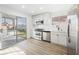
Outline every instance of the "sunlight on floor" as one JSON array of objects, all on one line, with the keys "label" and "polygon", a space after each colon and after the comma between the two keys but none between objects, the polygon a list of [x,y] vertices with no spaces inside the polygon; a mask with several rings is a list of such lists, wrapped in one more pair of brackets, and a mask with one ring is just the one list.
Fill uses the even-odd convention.
[{"label": "sunlight on floor", "polygon": [[23,51],[19,48],[14,46],[9,48],[1,50],[0,51],[0,55],[25,55],[24,51]]}]

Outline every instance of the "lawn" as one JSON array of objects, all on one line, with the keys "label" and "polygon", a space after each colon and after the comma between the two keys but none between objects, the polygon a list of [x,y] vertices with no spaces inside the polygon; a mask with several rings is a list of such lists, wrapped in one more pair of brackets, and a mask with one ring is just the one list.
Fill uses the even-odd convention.
[{"label": "lawn", "polygon": [[26,38],[27,36],[26,35],[26,31],[17,31],[17,35],[21,37]]}]

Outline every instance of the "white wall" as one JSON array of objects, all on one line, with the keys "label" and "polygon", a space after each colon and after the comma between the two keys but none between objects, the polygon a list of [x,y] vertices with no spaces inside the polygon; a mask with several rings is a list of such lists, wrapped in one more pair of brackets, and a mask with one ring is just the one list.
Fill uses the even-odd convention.
[{"label": "white wall", "polygon": [[[40,28],[48,31],[51,31],[51,40],[53,42],[53,38],[54,38],[54,40],[56,40],[56,38],[54,38],[55,37],[54,34],[52,34],[52,33],[55,33],[55,32],[57,33],[58,32],[56,26],[55,26],[56,24],[52,25],[53,24],[53,21],[52,20],[53,17],[57,17],[57,16],[64,16],[64,15],[67,15],[68,13],[67,11],[58,11],[58,12],[54,12],[54,13],[42,13],[42,14],[39,14],[39,17],[38,18],[41,19],[39,17],[42,17],[44,19],[44,25],[40,25],[38,26],[38,25],[33,27],[34,30],[35,28]],[[66,34],[66,31],[67,31],[67,22],[64,22],[64,23],[59,23],[59,26],[62,28],[64,34],[65,33]],[[66,46],[66,43],[63,42],[66,42],[66,40],[65,40],[66,37],[63,36],[63,38],[62,38],[62,35],[60,35],[61,36],[59,40],[61,40],[60,45],[62,43],[62,45],[65,45]],[[34,21],[34,19],[31,20]],[[38,16],[38,15],[35,15]],[[59,42],[56,42],[59,43]],[[58,41],[58,39],[57,40]],[[32,33],[33,33],[33,32]],[[33,34],[34,35],[34,34]],[[53,36],[54,36],[54,37]],[[35,38],[35,37],[34,37]],[[62,39],[61,38],[62,38]]]},{"label": "white wall", "polygon": [[[49,13],[47,14],[48,15],[47,17],[44,17],[45,15],[42,14],[45,20],[45,25],[43,26],[42,25],[38,26],[38,28],[43,28],[47,30],[51,30],[52,31],[52,30],[56,30],[55,26],[52,26],[52,17],[56,17],[56,16],[63,16],[63,15],[67,15],[68,13],[67,11],[59,11],[59,12],[55,12],[55,13]],[[32,19],[32,17],[30,16],[27,17],[28,20],[27,20],[27,38],[29,38],[33,36],[33,30],[35,27],[33,27],[33,22],[34,20]],[[41,14],[40,15],[41,15]],[[49,15],[48,14],[49,14]],[[48,17],[48,18],[47,18]]]},{"label": "white wall", "polygon": [[[68,15],[68,13],[65,9],[65,11],[60,11],[56,12],[46,13],[39,14],[39,16],[41,16],[44,20],[44,25],[41,25],[34,28],[44,28],[46,30],[51,30],[49,31],[56,30],[55,26],[51,25],[53,24],[52,21],[53,16],[54,17],[61,16]],[[34,21],[34,20],[35,19],[31,20]],[[38,16],[37,14],[36,16]],[[33,22],[32,21],[32,23],[33,23]],[[63,23],[62,22],[62,24],[63,24]],[[64,23],[64,25],[65,25],[65,24]],[[54,28],[53,29],[53,27],[54,27]],[[64,28],[63,27],[63,29],[64,29]]]},{"label": "white wall", "polygon": [[[65,11],[60,11],[52,13],[51,17],[55,17],[62,16],[67,16],[68,15],[68,11],[64,10]],[[63,31],[66,31],[67,27],[67,22],[63,22],[61,23],[57,23]],[[56,29],[57,28],[53,29],[56,30]]]},{"label": "white wall", "polygon": [[[39,19],[44,20],[44,24],[43,25],[39,25],[33,27],[35,28],[43,28],[44,30],[44,28],[48,30],[50,30],[50,28],[49,28],[52,23],[51,20],[51,14],[49,13],[43,13],[41,14],[33,16],[37,19],[38,19],[39,22]],[[36,19],[32,19],[32,23],[35,24],[33,23],[35,20]]]},{"label": "white wall", "polygon": [[11,10],[13,9],[8,9],[0,6],[0,12],[3,13],[4,13],[16,16],[28,16],[25,14],[21,13],[17,11]]},{"label": "white wall", "polygon": [[54,12],[52,13],[52,17],[63,16],[64,15],[68,15],[68,12],[70,11],[64,10],[62,11]]},{"label": "white wall", "polygon": [[32,18],[33,17],[29,16],[27,18],[27,38],[33,37],[32,36],[32,31],[33,27],[31,26],[33,26],[32,23]]}]

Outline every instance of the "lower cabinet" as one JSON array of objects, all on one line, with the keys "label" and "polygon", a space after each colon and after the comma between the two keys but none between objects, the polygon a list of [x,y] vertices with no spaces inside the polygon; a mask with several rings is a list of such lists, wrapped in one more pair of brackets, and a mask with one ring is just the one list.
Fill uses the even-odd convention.
[{"label": "lower cabinet", "polygon": [[57,44],[64,46],[66,46],[66,35],[65,35],[62,33],[51,33],[51,42]]},{"label": "lower cabinet", "polygon": [[67,42],[66,44],[66,36],[62,34],[60,34],[58,38],[58,41],[60,45],[66,46]]},{"label": "lower cabinet", "polygon": [[58,43],[57,37],[56,34],[52,33],[51,34],[51,42],[54,43]]}]

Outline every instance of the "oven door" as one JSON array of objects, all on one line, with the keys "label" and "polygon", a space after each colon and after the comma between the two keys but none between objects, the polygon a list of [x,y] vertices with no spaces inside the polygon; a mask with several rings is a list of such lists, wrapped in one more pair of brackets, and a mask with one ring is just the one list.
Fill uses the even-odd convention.
[{"label": "oven door", "polygon": [[40,31],[35,31],[35,39],[41,40],[42,36],[42,32]]}]

